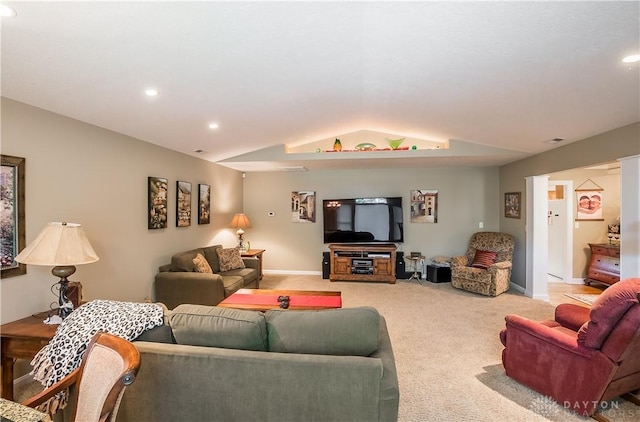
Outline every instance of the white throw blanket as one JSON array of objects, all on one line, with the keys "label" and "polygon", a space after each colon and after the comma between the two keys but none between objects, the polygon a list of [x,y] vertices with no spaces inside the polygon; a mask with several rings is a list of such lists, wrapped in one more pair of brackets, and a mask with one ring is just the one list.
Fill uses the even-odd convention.
[{"label": "white throw blanket", "polygon": [[[34,379],[41,382],[46,389],[62,379],[80,366],[85,351],[91,339],[97,332],[101,331],[118,336],[130,341],[137,337],[146,330],[163,324],[164,311],[161,305],[152,303],[144,303],[122,302],[103,300],[94,300],[81,306],[71,313],[59,326],[52,340],[36,354],[32,362]],[[41,411],[52,414],[66,406],[68,397],[66,390],[39,407]]]}]

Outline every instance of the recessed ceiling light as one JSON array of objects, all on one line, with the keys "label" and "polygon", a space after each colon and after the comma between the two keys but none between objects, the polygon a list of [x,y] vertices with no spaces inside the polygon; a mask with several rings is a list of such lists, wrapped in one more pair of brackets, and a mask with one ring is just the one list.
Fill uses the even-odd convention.
[{"label": "recessed ceiling light", "polygon": [[218,123],[213,122],[208,125],[208,127],[211,129],[218,129],[219,127]]},{"label": "recessed ceiling light", "polygon": [[621,60],[625,63],[633,63],[640,62],[640,54],[634,54],[636,55],[631,55],[627,56]]},{"label": "recessed ceiling light", "polygon": [[206,153],[206,151],[201,149],[198,149],[193,152],[200,154]]},{"label": "recessed ceiling light", "polygon": [[156,89],[152,88],[150,88],[145,90],[145,95],[149,96],[150,97],[154,97],[158,95],[159,93]]},{"label": "recessed ceiling light", "polygon": [[16,11],[12,8],[3,4],[0,4],[0,16],[3,17],[13,17],[17,16],[17,15]]}]

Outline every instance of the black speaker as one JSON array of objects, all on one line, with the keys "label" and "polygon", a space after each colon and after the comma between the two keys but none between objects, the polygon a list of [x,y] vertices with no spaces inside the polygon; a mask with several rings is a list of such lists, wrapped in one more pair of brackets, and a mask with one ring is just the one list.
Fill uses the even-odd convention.
[{"label": "black speaker", "polygon": [[404,252],[402,251],[397,251],[396,254],[396,279],[407,279],[412,275],[407,273],[406,274],[405,267],[406,263],[404,259]]},{"label": "black speaker", "polygon": [[323,252],[322,269],[322,275],[323,279],[329,279],[330,273],[330,252]]}]

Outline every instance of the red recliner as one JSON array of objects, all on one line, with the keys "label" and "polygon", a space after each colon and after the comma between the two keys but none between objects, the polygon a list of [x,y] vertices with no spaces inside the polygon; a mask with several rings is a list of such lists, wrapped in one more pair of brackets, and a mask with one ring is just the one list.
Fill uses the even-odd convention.
[{"label": "red recliner", "polygon": [[[505,348],[502,354],[503,365],[508,376],[548,397],[552,398],[565,408],[572,410],[582,416],[592,416],[600,404],[627,393],[637,393],[640,387],[640,278],[631,278],[619,282],[609,287],[596,299],[591,309],[573,304],[560,304],[555,311],[555,319],[537,322],[515,315],[506,315],[506,328],[500,332],[500,338]],[[638,397],[624,396],[639,405]]]}]

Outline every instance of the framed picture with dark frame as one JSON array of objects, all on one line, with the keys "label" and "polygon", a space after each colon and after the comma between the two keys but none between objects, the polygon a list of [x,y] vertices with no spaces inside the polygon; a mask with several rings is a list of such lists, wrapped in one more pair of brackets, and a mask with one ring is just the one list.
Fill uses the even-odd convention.
[{"label": "framed picture with dark frame", "polygon": [[521,192],[505,192],[504,213],[505,218],[521,218]]},{"label": "framed picture with dark frame", "polygon": [[1,277],[6,278],[26,274],[26,265],[18,263],[15,258],[26,245],[25,226],[25,158],[5,155],[1,155],[1,164],[0,187],[1,193],[0,200],[3,211],[0,215],[0,229],[2,233],[1,251]]},{"label": "framed picture with dark frame", "polygon": [[152,177],[148,177],[148,213],[147,217],[148,221],[148,229],[158,229],[167,228],[168,208],[167,210],[168,187],[168,182],[166,178]]},{"label": "framed picture with dark frame", "polygon": [[176,181],[176,223],[177,227],[187,227],[191,225],[191,199],[192,185],[190,182],[180,181]]},{"label": "framed picture with dark frame", "polygon": [[198,224],[210,224],[210,220],[211,194],[211,189],[210,185],[206,184],[198,184]]}]

